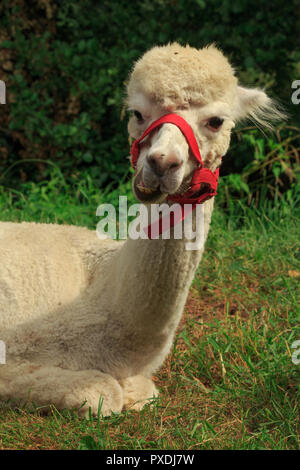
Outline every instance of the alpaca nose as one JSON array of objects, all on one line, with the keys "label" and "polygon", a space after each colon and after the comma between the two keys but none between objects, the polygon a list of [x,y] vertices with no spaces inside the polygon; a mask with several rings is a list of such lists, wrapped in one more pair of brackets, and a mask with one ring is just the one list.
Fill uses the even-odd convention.
[{"label": "alpaca nose", "polygon": [[157,176],[164,176],[165,173],[169,171],[175,171],[182,166],[183,162],[180,158],[174,155],[167,156],[159,152],[155,152],[147,155],[147,160],[148,164]]}]

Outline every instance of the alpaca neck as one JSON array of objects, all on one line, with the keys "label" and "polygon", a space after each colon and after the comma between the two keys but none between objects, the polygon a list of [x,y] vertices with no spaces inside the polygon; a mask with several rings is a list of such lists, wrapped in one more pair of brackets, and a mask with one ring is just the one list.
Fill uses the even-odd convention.
[{"label": "alpaca neck", "polygon": [[[133,321],[137,325],[144,329],[153,330],[159,326],[160,332],[164,325],[169,328],[172,324],[176,327],[183,309],[187,297],[188,291],[203,253],[203,248],[199,250],[187,250],[186,239],[174,239],[171,234],[171,238],[166,240],[160,239],[149,240],[141,239],[136,240],[128,239],[117,254],[112,264],[111,279],[114,288],[112,301],[115,306],[114,310],[120,312],[121,307],[123,316],[127,316],[129,322]],[[204,223],[200,230],[204,230],[204,240],[207,236],[213,205],[213,199],[203,204],[204,214]]]}]

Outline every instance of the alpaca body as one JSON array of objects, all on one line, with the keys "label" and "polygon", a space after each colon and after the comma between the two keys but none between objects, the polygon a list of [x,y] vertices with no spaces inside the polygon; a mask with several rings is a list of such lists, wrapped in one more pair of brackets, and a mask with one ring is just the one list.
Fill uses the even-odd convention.
[{"label": "alpaca body", "polygon": [[[190,286],[203,252],[203,247],[199,250],[186,250],[186,239],[177,240],[172,228],[170,240],[129,239],[125,242],[98,239],[95,232],[83,228],[29,223],[0,223],[0,340],[6,343],[6,364],[0,364],[0,399],[31,400],[42,406],[53,404],[58,408],[80,406],[85,402],[82,413],[90,406],[93,414],[97,414],[99,397],[103,397],[102,413],[107,414],[132,405],[138,409],[157,392],[150,377],[162,364],[171,347],[175,331],[181,316]],[[214,45],[199,50],[174,44],[151,49],[135,64],[127,86],[127,108],[133,112],[128,124],[129,135],[135,139],[141,137],[151,124],[166,114],[175,113],[189,124],[201,154],[200,166],[215,172],[229,148],[231,130],[237,121],[248,116],[262,126],[271,127],[268,121],[284,117],[270,98],[261,90],[240,87],[232,67],[222,53]],[[182,197],[186,192],[199,165],[180,129],[171,123],[164,123],[141,140],[132,188],[137,199],[148,206],[168,200],[168,196]],[[213,198],[202,204],[205,220],[200,228],[206,241],[213,208]],[[198,196],[207,190],[204,185],[198,188]]]},{"label": "alpaca body", "polygon": [[[0,367],[0,396],[19,399],[21,391],[14,383],[16,370],[21,372],[27,366],[34,372],[38,371],[38,390],[45,389],[51,384],[51,390],[59,389],[63,372],[97,371],[121,384],[134,381],[136,394],[136,382],[142,382],[142,389],[144,394],[145,383],[162,364],[171,347],[175,330],[181,317],[189,287],[203,251],[187,251],[183,257],[184,240],[128,240],[124,242],[98,240],[95,232],[84,228],[32,223],[0,223],[0,232],[5,251],[1,255],[4,262],[0,271],[1,296],[0,337],[6,343],[7,351],[6,365]],[[205,238],[208,231],[213,201],[205,203]],[[100,378],[94,386],[97,394],[102,385],[105,381]],[[122,392],[121,405],[131,403]],[[35,394],[35,401],[46,404],[42,393],[43,401]],[[151,398],[152,394],[148,397],[135,395],[135,399]],[[145,266],[148,266],[149,276],[145,276]],[[156,392],[151,381],[150,392]],[[12,256],[13,249],[18,253],[18,257]],[[57,378],[53,371],[60,372]],[[71,404],[80,406],[75,400]],[[34,381],[30,374],[27,379]],[[174,277],[174,267],[178,275]],[[134,256],[138,249],[139,257]],[[107,402],[108,411],[112,408]]]}]

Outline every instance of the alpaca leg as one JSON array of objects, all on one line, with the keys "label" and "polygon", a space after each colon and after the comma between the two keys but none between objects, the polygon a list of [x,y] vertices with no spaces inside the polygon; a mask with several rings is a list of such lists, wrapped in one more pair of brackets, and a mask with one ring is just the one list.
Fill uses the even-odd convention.
[{"label": "alpaca leg", "polygon": [[149,403],[149,399],[158,396],[158,392],[153,382],[149,379],[141,375],[136,375],[119,381],[123,389],[124,403],[125,408],[129,408],[135,410],[141,410],[145,404]]},{"label": "alpaca leg", "polygon": [[[91,370],[73,371],[50,366],[43,366],[36,364],[25,362],[15,364],[0,366],[0,399],[11,399],[24,402],[33,402],[40,406],[45,406],[46,410],[52,403],[57,409],[70,408],[80,408],[79,413],[81,416],[85,414],[91,406],[92,415],[97,415],[100,396],[102,397],[103,401],[101,413],[104,415],[109,415],[113,412],[120,412],[123,406],[123,392],[121,387],[117,381],[111,376],[103,373],[97,370]],[[86,404],[82,407],[84,401]]]}]

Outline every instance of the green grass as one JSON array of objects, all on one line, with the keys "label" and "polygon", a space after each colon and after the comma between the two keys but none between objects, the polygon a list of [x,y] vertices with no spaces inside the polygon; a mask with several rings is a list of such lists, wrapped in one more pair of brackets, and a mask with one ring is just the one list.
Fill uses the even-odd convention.
[{"label": "green grass", "polygon": [[[293,341],[300,339],[300,326],[298,297],[300,272],[299,211],[296,196],[290,200],[282,200],[272,204],[266,201],[258,208],[249,208],[236,202],[229,215],[216,208],[205,253],[189,295],[184,315],[178,329],[174,345],[163,367],[154,378],[161,395],[151,406],[146,406],[140,413],[129,411],[106,418],[80,420],[74,411],[65,410],[61,413],[54,409],[48,416],[42,416],[38,409],[30,414],[25,408],[12,410],[7,403],[0,406],[0,449],[75,449],[79,448],[124,449],[299,449],[299,389],[300,365],[294,365],[291,359]],[[122,182],[122,189],[100,193],[88,179],[78,179],[70,189],[59,175],[39,185],[27,184],[21,193],[1,188],[0,193],[0,220],[30,220],[85,225],[95,229],[97,221],[95,213],[97,205],[104,201],[116,203],[119,192],[125,194],[130,191],[130,182]]]}]

